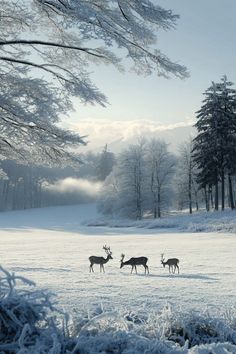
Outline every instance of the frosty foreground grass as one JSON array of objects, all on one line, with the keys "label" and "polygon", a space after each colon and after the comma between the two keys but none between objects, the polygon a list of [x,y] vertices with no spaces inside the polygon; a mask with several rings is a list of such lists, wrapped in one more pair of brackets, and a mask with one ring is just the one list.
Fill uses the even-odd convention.
[{"label": "frosty foreground grass", "polygon": [[[23,277],[12,274],[1,267],[0,290],[0,353],[15,354],[94,354],[100,353],[121,354],[131,353],[140,354],[158,353],[162,354],[173,353],[236,353],[236,309],[232,309],[220,317],[213,317],[208,314],[197,314],[193,312],[180,313],[167,307],[158,313],[126,313],[113,312],[103,313],[101,309],[89,315],[78,310],[70,322],[68,315],[64,315],[55,309],[51,301],[51,295],[33,288],[34,284]],[[23,283],[23,287],[16,285],[19,281]],[[32,287],[27,289],[26,285]]]}]

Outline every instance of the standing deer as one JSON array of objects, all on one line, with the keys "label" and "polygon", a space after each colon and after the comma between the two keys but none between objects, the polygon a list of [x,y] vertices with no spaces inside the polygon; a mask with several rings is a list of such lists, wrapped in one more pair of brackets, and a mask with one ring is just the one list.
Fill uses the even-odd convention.
[{"label": "standing deer", "polygon": [[139,265],[140,265],[144,266],[145,270],[145,275],[147,270],[148,274],[149,274],[149,269],[146,263],[147,263],[148,259],[147,257],[139,257],[135,258],[133,257],[131,258],[127,261],[123,261],[125,256],[123,253],[121,256],[121,261],[120,268],[121,268],[126,265],[130,265],[132,266],[131,270],[131,274],[132,274],[134,267],[137,275],[137,270],[136,266]]},{"label": "standing deer", "polygon": [[177,267],[178,271],[178,275],[179,273],[179,269],[178,262],[179,264],[179,259],[175,258],[168,259],[166,262],[164,258],[163,259],[164,254],[165,253],[161,254],[161,262],[164,268],[167,264],[169,267],[169,273],[171,273],[171,269],[173,274],[174,274],[176,270]]},{"label": "standing deer", "polygon": [[108,262],[111,259],[113,259],[112,254],[111,250],[110,252],[110,247],[107,247],[106,245],[102,247],[105,251],[107,255],[107,257],[106,258],[97,256],[91,256],[89,257],[90,265],[90,271],[94,272],[93,267],[94,264],[99,264],[100,266],[100,271],[101,273],[102,269],[105,274],[104,265],[104,264]]}]

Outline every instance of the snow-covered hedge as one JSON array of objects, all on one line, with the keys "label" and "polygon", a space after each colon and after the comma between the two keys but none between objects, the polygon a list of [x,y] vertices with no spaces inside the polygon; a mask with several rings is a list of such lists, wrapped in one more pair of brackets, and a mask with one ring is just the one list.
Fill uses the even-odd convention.
[{"label": "snow-covered hedge", "polygon": [[236,310],[232,309],[221,316],[213,316],[191,312],[185,314],[181,311],[173,310],[168,305],[160,313],[131,313],[105,312],[101,309],[84,313],[78,309],[74,312],[73,319],[69,320],[68,316],[55,309],[51,300],[53,296],[49,293],[37,290],[32,282],[20,276],[15,276],[0,266],[0,354],[7,354],[107,354],[151,354],[158,353],[163,354],[180,353],[205,354],[214,353],[218,354],[227,353],[236,353]]}]

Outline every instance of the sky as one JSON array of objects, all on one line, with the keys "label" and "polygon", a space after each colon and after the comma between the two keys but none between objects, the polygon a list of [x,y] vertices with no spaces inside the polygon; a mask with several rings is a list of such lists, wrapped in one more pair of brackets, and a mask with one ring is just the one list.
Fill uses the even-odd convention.
[{"label": "sky", "polygon": [[235,68],[236,48],[235,42],[236,24],[235,18],[236,10],[236,0],[200,0],[196,1],[182,0],[154,0],[154,2],[180,15],[176,29],[168,31],[159,31],[157,47],[174,61],[186,66],[190,73],[190,77],[183,80],[177,78],[165,79],[154,74],[148,77],[139,76],[128,71],[124,75],[112,67],[98,66],[92,74],[92,79],[109,100],[109,105],[105,108],[97,106],[82,105],[79,101],[74,101],[75,110],[67,121],[72,129],[76,129],[83,135],[89,134],[89,141],[95,142],[104,132],[104,143],[109,142],[109,129],[116,133],[110,135],[110,140],[131,132],[142,132],[143,127],[156,127],[157,131],[165,127],[169,128],[181,125],[191,126],[195,120],[195,112],[200,108],[203,97],[203,93],[210,85],[212,81],[218,81],[225,73],[231,81],[236,82],[236,72]]}]

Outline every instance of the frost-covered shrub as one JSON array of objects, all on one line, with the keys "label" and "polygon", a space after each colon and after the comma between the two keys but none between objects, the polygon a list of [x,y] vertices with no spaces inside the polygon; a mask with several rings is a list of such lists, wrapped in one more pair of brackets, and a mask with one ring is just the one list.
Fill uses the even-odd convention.
[{"label": "frost-covered shrub", "polygon": [[151,313],[143,310],[138,313],[105,312],[102,306],[91,309],[76,309],[73,318],[70,322],[68,316],[56,310],[51,301],[51,294],[35,289],[34,283],[24,278],[10,273],[0,266],[0,354],[129,354],[209,354],[236,353],[236,310],[232,309],[219,318],[205,314],[187,313],[174,310],[169,306],[165,307],[161,313]]},{"label": "frost-covered shrub", "polygon": [[181,345],[184,346],[187,341],[189,347],[198,346],[204,344],[229,342],[236,345],[236,333],[235,328],[231,327],[233,322],[228,321],[225,316],[217,317],[211,316],[208,314],[202,314],[194,312],[187,312],[187,313],[175,311],[167,311],[167,313],[162,316],[162,326],[165,338]]},{"label": "frost-covered shrub", "polygon": [[22,354],[43,353],[58,354],[70,347],[71,341],[62,320],[59,321],[60,316],[57,312],[57,319],[55,316],[56,311],[51,301],[51,296],[49,293],[40,291],[34,288],[34,283],[22,277],[11,274],[0,266],[0,353],[7,353],[11,354],[15,353]]}]

